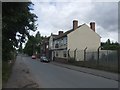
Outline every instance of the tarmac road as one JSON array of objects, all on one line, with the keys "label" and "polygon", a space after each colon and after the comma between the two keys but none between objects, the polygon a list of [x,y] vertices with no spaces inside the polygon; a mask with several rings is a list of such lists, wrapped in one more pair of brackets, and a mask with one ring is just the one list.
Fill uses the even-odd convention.
[{"label": "tarmac road", "polygon": [[25,64],[26,64],[32,74],[32,76],[37,83],[38,83],[41,88],[118,88],[118,82],[114,80],[109,79],[97,76],[85,73],[73,70],[72,70],[58,66],[55,65],[51,63],[48,63],[40,62],[39,59],[31,59],[31,57],[23,56],[21,57],[23,58],[21,58],[24,63]]}]

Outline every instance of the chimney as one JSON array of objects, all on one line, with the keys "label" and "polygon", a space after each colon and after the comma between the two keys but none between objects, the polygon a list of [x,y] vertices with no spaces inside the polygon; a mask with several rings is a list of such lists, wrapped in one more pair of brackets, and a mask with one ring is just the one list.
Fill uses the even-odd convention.
[{"label": "chimney", "polygon": [[59,35],[63,34],[63,31],[59,31]]},{"label": "chimney", "polygon": [[73,30],[77,29],[78,25],[78,20],[73,20]]},{"label": "chimney", "polygon": [[90,22],[90,27],[95,33],[95,22]]}]

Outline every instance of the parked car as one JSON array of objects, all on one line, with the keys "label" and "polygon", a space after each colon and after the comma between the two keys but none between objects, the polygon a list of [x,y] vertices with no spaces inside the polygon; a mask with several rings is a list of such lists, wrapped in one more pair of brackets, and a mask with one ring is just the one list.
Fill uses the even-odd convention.
[{"label": "parked car", "polygon": [[32,59],[36,59],[36,56],[34,55],[32,55]]},{"label": "parked car", "polygon": [[50,62],[50,61],[47,57],[43,56],[41,56],[40,59],[41,62]]}]

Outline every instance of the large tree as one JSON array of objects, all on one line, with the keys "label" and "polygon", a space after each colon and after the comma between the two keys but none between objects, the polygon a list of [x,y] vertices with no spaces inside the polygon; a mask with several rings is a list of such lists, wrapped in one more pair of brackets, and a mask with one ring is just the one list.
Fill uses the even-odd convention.
[{"label": "large tree", "polygon": [[31,13],[32,8],[31,8],[33,4],[30,2],[3,2],[2,5],[2,54],[3,60],[8,60],[10,55],[9,55],[11,51],[15,49],[16,46],[17,48],[20,42],[20,47],[23,41],[24,43],[27,36],[29,39],[29,32],[30,30],[35,31],[36,29],[35,21],[37,20],[37,16],[35,14]]},{"label": "large tree", "polygon": [[38,31],[35,36],[34,38],[34,36],[30,36],[30,38],[27,42],[24,49],[24,53],[29,54],[27,55],[31,55],[37,53],[35,52],[40,53],[40,45],[42,38],[39,32],[40,31]]},{"label": "large tree", "polygon": [[35,53],[35,48],[37,41],[34,36],[30,36],[30,37],[26,44],[24,49],[24,53],[25,53],[31,56],[32,55]]}]

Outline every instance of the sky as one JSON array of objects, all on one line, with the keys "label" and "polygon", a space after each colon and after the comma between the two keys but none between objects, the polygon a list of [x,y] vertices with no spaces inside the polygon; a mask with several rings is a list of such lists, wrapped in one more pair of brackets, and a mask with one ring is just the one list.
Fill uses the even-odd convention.
[{"label": "sky", "polygon": [[106,42],[108,38],[109,39],[114,42],[118,41],[118,4],[117,0],[113,1],[115,2],[107,2],[109,1],[103,2],[99,1],[95,2],[95,1],[87,0],[83,2],[82,2],[78,0],[75,1],[71,0],[60,0],[62,1],[55,0],[54,2],[51,0],[45,0],[44,2],[39,0],[40,1],[34,0],[32,0],[33,4],[34,4],[33,8],[34,10],[30,11],[38,16],[38,19],[36,23],[38,24],[36,32],[31,32],[29,33],[35,35],[38,30],[40,32],[42,36],[49,36],[52,34],[50,33],[58,34],[58,31],[64,31],[64,32],[69,30],[72,29],[73,24],[73,20],[78,20],[78,25],[85,23],[89,26],[90,26],[89,23],[94,21],[96,26],[96,31],[101,37],[101,41],[104,42]]}]

